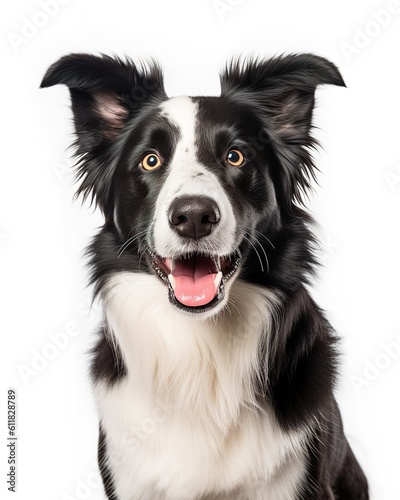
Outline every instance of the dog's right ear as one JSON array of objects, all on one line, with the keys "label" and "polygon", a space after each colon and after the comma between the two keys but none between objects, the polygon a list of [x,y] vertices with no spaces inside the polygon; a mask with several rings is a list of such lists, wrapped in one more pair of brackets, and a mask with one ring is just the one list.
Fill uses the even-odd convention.
[{"label": "dog's right ear", "polygon": [[81,181],[76,195],[83,194],[83,200],[91,194],[91,202],[95,201],[106,215],[112,212],[112,202],[110,190],[111,180],[115,166],[113,159],[113,144],[121,134],[130,118],[134,117],[146,103],[168,99],[164,89],[162,71],[153,60],[146,66],[139,68],[129,59],[125,61],[107,56],[95,56],[88,54],[71,54],[60,59],[49,68],[41,83],[41,87],[48,87],[58,84],[65,84],[70,90],[77,139],[75,143],[77,147],[75,155],[79,158],[76,173],[77,180]]},{"label": "dog's right ear", "polygon": [[49,68],[41,83],[42,88],[64,83],[70,89],[79,153],[84,154],[103,143],[111,142],[119,135],[125,124],[144,103],[155,98],[166,99],[161,69],[154,62],[147,68],[138,69],[134,63],[129,59],[125,61],[107,56],[95,56],[88,54],[71,54],[60,59]]}]

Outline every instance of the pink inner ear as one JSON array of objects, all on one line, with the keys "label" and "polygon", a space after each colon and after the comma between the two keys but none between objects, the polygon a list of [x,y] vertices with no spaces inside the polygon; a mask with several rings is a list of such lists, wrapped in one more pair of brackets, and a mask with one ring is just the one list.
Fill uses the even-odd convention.
[{"label": "pink inner ear", "polygon": [[108,125],[110,129],[120,129],[123,127],[128,114],[128,110],[122,105],[120,101],[116,95],[110,92],[106,91],[98,91],[93,94],[93,96],[95,103],[96,109],[101,116]]},{"label": "pink inner ear", "polygon": [[290,138],[302,136],[310,129],[312,112],[314,102],[312,94],[308,95],[304,93],[294,91],[288,93],[282,97],[280,101],[274,117],[274,132],[284,140]]}]

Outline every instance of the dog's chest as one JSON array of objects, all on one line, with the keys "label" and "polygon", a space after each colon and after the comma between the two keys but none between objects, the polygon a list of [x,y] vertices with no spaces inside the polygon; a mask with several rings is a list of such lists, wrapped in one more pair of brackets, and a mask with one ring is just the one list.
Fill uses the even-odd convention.
[{"label": "dog's chest", "polygon": [[[143,275],[140,303],[130,301],[132,284],[130,275],[117,277],[106,310],[107,321],[121,347],[128,370],[128,376],[111,389],[100,383],[96,387],[96,396],[102,426],[106,436],[107,462],[112,474],[119,500],[229,500],[262,499],[287,500],[294,499],[305,473],[305,463],[303,453],[304,434],[296,433],[287,434],[279,426],[270,407],[257,408],[253,388],[260,338],[268,332],[273,297],[254,287],[239,283],[230,293],[235,305],[220,325],[193,321],[175,313],[163,299],[165,294],[163,285]],[[159,295],[159,306],[150,311],[145,299],[151,288],[152,297]]]},{"label": "dog's chest", "polygon": [[106,434],[106,444],[108,465],[113,474],[115,487],[120,500],[255,500],[259,499],[288,500],[295,499],[305,473],[305,463],[302,451],[305,435],[297,434],[288,435],[280,429],[272,415],[267,412],[262,414],[249,409],[242,408],[235,423],[227,430],[223,431],[211,420],[200,420],[195,410],[188,409],[184,414],[177,412],[175,407],[160,400],[151,402],[141,394],[136,394],[128,380],[112,391],[98,390],[98,398],[101,408],[101,423]]}]

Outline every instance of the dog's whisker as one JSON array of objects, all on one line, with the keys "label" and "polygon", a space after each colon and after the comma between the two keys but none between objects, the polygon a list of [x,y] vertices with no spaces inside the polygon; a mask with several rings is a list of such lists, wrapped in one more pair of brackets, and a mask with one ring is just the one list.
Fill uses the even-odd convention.
[{"label": "dog's whisker", "polygon": [[148,230],[143,230],[129,238],[119,247],[117,255],[118,255],[118,259],[122,254],[128,247],[128,246],[141,237],[148,232],[146,231]]},{"label": "dog's whisker", "polygon": [[258,245],[261,249],[265,258],[266,263],[267,267],[267,273],[269,273],[269,262],[267,254],[265,249],[261,243],[257,238],[253,237],[253,241],[258,244]]},{"label": "dog's whisker", "polygon": [[256,230],[254,230],[259,236],[263,238],[270,244],[273,249],[275,249],[275,246],[274,245],[268,237],[260,231]]},{"label": "dog's whisker", "polygon": [[127,239],[118,249],[117,256],[120,257],[126,248],[132,243],[140,236],[136,235]]},{"label": "dog's whisker", "polygon": [[[126,243],[131,237],[132,233],[138,231],[136,230],[140,227],[140,223],[138,223],[133,226],[129,232],[125,240]],[[136,235],[144,233],[142,232],[147,230],[141,230],[143,231],[139,231],[139,233],[136,233]]]},{"label": "dog's whisker", "polygon": [[251,245],[255,252],[259,260],[261,268],[261,271],[264,272],[264,268],[262,260],[260,255],[255,246],[247,236],[243,235],[243,238]]}]

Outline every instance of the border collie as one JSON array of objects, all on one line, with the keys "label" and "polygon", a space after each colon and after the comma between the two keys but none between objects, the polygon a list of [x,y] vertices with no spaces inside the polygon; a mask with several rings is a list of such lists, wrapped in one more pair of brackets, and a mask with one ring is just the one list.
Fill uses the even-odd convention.
[{"label": "border collie", "polygon": [[104,303],[104,319],[93,354],[91,373],[99,418],[99,465],[108,499],[120,500],[287,500],[368,499],[368,483],[343,433],[340,414],[333,394],[337,369],[336,335],[307,290],[317,263],[311,218],[302,203],[315,175],[311,151],[317,144],[311,133],[315,91],[320,84],[345,85],[337,67],[323,58],[309,54],[280,56],[269,60],[233,59],[221,74],[221,95],[217,97],[166,97],[161,69],[154,61],[138,66],[131,59],[71,53],[49,67],[40,87],[64,84],[70,89],[76,134],[78,194],[88,197],[103,211],[105,223],[89,247],[94,292]]}]

